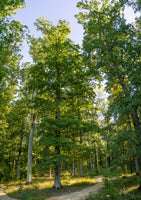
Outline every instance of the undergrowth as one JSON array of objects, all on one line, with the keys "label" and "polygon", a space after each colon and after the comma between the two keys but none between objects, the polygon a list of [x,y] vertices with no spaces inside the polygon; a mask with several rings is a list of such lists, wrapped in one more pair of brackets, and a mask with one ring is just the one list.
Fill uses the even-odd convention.
[{"label": "undergrowth", "polygon": [[[138,190],[139,186],[138,177],[134,175],[128,175],[124,176],[118,176],[113,178],[109,178],[105,177],[104,180],[104,188],[96,195],[95,196],[91,195],[85,199],[88,200],[107,200],[105,199],[114,200],[141,200],[141,191]],[[108,195],[109,197],[109,198],[107,197]]]},{"label": "undergrowth", "polygon": [[[26,185],[26,181],[15,182],[11,182],[7,185],[6,189],[6,193],[10,196],[17,199],[26,200],[44,200],[50,197],[66,192],[73,192],[77,190],[81,189],[86,186],[92,184],[94,184],[94,177],[87,176],[82,178],[78,177],[73,177],[68,174],[64,174],[62,177],[62,182],[63,188],[59,190],[57,190],[53,189],[53,185],[54,181],[53,178],[43,177],[39,177],[33,178],[33,183],[30,185]],[[139,186],[139,182],[140,178],[134,175],[127,175],[122,176],[118,174],[113,174],[106,172],[105,171],[104,178],[104,188],[96,195],[95,196],[91,195],[85,199],[88,200],[106,200],[108,194],[110,200],[141,200],[141,192],[138,190]]]},{"label": "undergrowth", "polygon": [[53,188],[54,180],[53,178],[43,177],[39,177],[33,178],[33,180],[32,184],[28,185],[27,186],[25,181],[15,182],[10,182],[7,186],[5,190],[5,191],[9,196],[17,199],[26,200],[43,200],[53,196],[58,195],[65,192],[72,192],[80,189],[88,185],[93,184],[94,184],[94,178],[84,177],[70,177],[69,174],[64,174],[62,177],[62,181],[61,181],[63,186],[64,187],[59,190],[57,190]]}]

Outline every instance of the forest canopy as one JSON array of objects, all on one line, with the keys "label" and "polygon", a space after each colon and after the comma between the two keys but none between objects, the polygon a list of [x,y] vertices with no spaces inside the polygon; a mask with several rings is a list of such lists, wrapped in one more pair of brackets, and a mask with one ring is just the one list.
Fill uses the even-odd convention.
[{"label": "forest canopy", "polygon": [[[93,173],[100,174],[104,169],[108,169],[123,172],[135,172],[138,176],[141,164],[141,50],[141,46],[140,17],[136,18],[135,23],[127,23],[124,14],[125,5],[131,6],[137,13],[141,8],[140,0],[133,1],[127,0],[89,0],[81,0],[76,5],[80,12],[75,15],[78,22],[83,27],[84,33],[83,37],[82,48],[68,37],[71,32],[68,21],[60,19],[56,25],[41,16],[35,21],[34,25],[41,35],[40,37],[30,36],[30,27],[25,26],[12,18],[19,8],[24,8],[25,4],[24,0],[8,0],[0,3],[0,151],[0,180],[7,180],[19,178],[26,178],[28,184],[32,182],[32,175],[43,175],[53,170],[54,178],[54,186],[57,190],[62,187],[61,180],[61,172],[68,171],[74,176],[79,175],[82,177],[86,173]],[[33,62],[23,62],[22,48],[25,41],[29,44],[29,53],[32,58]]]}]

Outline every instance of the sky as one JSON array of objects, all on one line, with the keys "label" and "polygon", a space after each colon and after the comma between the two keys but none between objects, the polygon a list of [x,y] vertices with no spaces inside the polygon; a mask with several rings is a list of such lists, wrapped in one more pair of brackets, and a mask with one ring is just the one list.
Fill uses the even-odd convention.
[{"label": "sky", "polygon": [[[76,6],[77,2],[79,2],[79,0],[26,0],[26,8],[22,9],[21,8],[13,18],[19,21],[24,25],[28,25],[30,32],[31,35],[35,35],[35,37],[39,37],[39,33],[35,30],[37,29],[33,25],[37,18],[41,17],[45,17],[45,19],[51,21],[55,24],[57,24],[58,20],[60,19],[68,21],[70,24],[71,29],[71,33],[70,37],[75,43],[80,45],[81,46],[83,38],[83,29],[81,25],[77,23],[77,19],[73,16],[79,13],[79,9]],[[26,62],[32,61],[28,53],[28,48],[26,43],[24,42],[22,52],[24,55],[24,57],[23,61]],[[127,8],[126,11],[125,16],[127,20],[127,22],[131,22],[134,21],[134,14],[131,8]]]}]

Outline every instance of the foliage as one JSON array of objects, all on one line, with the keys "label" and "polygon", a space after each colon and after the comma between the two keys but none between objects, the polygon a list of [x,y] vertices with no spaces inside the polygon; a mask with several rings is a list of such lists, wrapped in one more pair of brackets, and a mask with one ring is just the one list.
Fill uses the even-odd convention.
[{"label": "foliage", "polygon": [[[14,13],[16,8],[20,8],[22,4],[23,6],[24,1],[15,1],[2,1],[0,4],[0,67],[1,71],[0,76],[0,148],[1,150],[0,157],[2,165],[0,168],[0,179],[9,179],[15,177],[15,172],[13,172],[14,166],[11,160],[10,162],[11,156],[14,163],[15,161],[14,154],[17,147],[14,142],[12,136],[14,135],[14,131],[9,129],[10,125],[10,117],[12,108],[12,104],[18,88],[18,83],[20,64],[22,57],[21,53],[20,53],[23,40],[25,37],[26,31],[26,27],[19,22],[11,19],[8,17]],[[13,141],[13,146],[11,145]],[[11,162],[11,167],[10,165]]]},{"label": "foliage", "polygon": [[[95,1],[82,1],[78,2],[77,6],[82,10],[77,16],[78,22],[83,25],[84,31],[83,49],[84,53],[84,60],[87,64],[89,70],[93,76],[100,74],[104,81],[106,86],[106,90],[109,94],[108,101],[109,99],[109,104],[108,111],[106,116],[108,121],[113,121],[113,126],[115,126],[114,135],[111,135],[111,139],[114,138],[113,146],[114,148],[117,141],[117,145],[122,142],[120,131],[121,133],[123,130],[123,135],[126,139],[125,138],[124,148],[128,143],[129,139],[128,138],[129,131],[133,139],[135,135],[134,145],[132,145],[136,148],[131,150],[132,146],[131,143],[130,149],[127,153],[129,158],[129,151],[133,156],[133,152],[138,146],[138,155],[140,155],[140,148],[141,144],[140,142],[141,134],[140,116],[139,112],[140,106],[140,77],[139,73],[140,59],[140,53],[138,50],[140,47],[140,40],[138,32],[138,27],[134,26],[131,24],[127,24],[124,15],[123,5],[121,1],[112,1],[110,4],[109,1],[101,1],[101,5],[99,0]],[[119,152],[121,159],[126,160],[125,152],[120,145]],[[127,130],[118,123],[123,116],[124,117],[124,122],[126,120],[126,124]],[[122,158],[122,153],[125,155],[124,159]],[[127,116],[130,120],[125,119]],[[129,150],[129,146],[125,149]],[[131,126],[129,128],[129,121]],[[113,156],[117,157],[115,153]],[[111,148],[113,153],[112,146]],[[84,13],[83,11],[87,11]]]},{"label": "foliage", "polygon": [[[31,117],[36,114],[37,118],[35,126],[35,132],[33,140],[33,149],[32,154],[33,162],[33,174],[41,174],[42,176],[55,168],[55,179],[60,181],[59,186],[55,183],[56,188],[60,188],[61,184],[60,177],[64,185],[68,185],[73,178],[72,175],[78,177],[90,172],[91,176],[102,173],[106,175],[104,193],[99,198],[104,198],[109,193],[112,199],[126,198],[126,196],[116,184],[120,181],[124,186],[123,180],[119,178],[119,174],[121,173],[138,171],[138,161],[141,156],[141,106],[140,102],[141,96],[141,78],[140,73],[141,57],[140,50],[141,46],[140,21],[140,17],[136,19],[135,24],[127,23],[124,16],[124,10],[126,5],[132,6],[136,12],[140,10],[140,2],[137,0],[133,1],[127,0],[115,0],[111,1],[107,0],[82,0],[76,4],[80,11],[76,17],[84,29],[84,36],[82,49],[69,38],[70,30],[69,23],[64,20],[60,20],[56,25],[41,17],[34,23],[38,31],[43,35],[37,38],[33,36],[28,35],[29,52],[33,59],[33,64],[25,63],[21,64],[22,58],[21,51],[23,40],[26,38],[27,28],[20,23],[11,18],[19,8],[24,7],[24,0],[8,0],[0,3],[0,85],[0,158],[1,162],[0,169],[0,180],[6,180],[26,177],[27,148],[29,132],[32,124]],[[26,199],[31,199],[38,195],[40,187],[36,184],[22,194],[23,185],[19,185],[19,195]],[[114,175],[111,172],[115,172],[114,176],[118,179],[114,182],[107,179]],[[45,198],[46,194],[42,194],[38,199]]]},{"label": "foliage", "polygon": [[137,182],[137,177],[133,176],[135,175],[129,176],[128,175],[124,178],[125,177],[119,177],[119,178],[114,180],[110,180],[106,178],[104,181],[104,187],[102,191],[103,192],[101,192],[95,196],[92,195],[85,199],[88,200],[101,200],[106,199],[107,194],[109,196],[111,200],[117,199],[118,200],[127,200],[140,199],[141,195],[137,190],[138,187]]},{"label": "foliage", "polygon": [[6,17],[7,15],[10,16],[13,14],[15,14],[16,11],[20,8],[25,6],[25,0],[7,0],[5,1],[1,1],[0,6],[0,17]]}]

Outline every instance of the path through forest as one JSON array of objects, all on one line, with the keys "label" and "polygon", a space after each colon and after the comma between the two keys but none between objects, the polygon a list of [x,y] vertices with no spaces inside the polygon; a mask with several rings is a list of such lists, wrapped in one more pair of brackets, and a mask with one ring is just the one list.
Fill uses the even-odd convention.
[{"label": "path through forest", "polygon": [[0,200],[18,200],[16,199],[11,198],[4,192],[4,188],[0,188]]},{"label": "path through forest", "polygon": [[103,186],[103,182],[100,182],[94,185],[81,190],[76,192],[73,192],[69,194],[64,194],[63,196],[63,194],[59,196],[53,197],[45,200],[85,200],[85,198],[91,194],[93,194],[93,195],[98,193]]},{"label": "path through forest", "polygon": [[[62,194],[58,196],[56,196],[45,200],[84,200],[86,197],[87,196],[91,194],[97,194],[99,191],[103,186],[102,177],[98,177],[97,179],[96,177],[96,184],[92,186],[87,187],[81,190],[67,194]],[[4,192],[4,188],[0,188],[0,200],[18,200],[16,199],[11,198]]]}]

